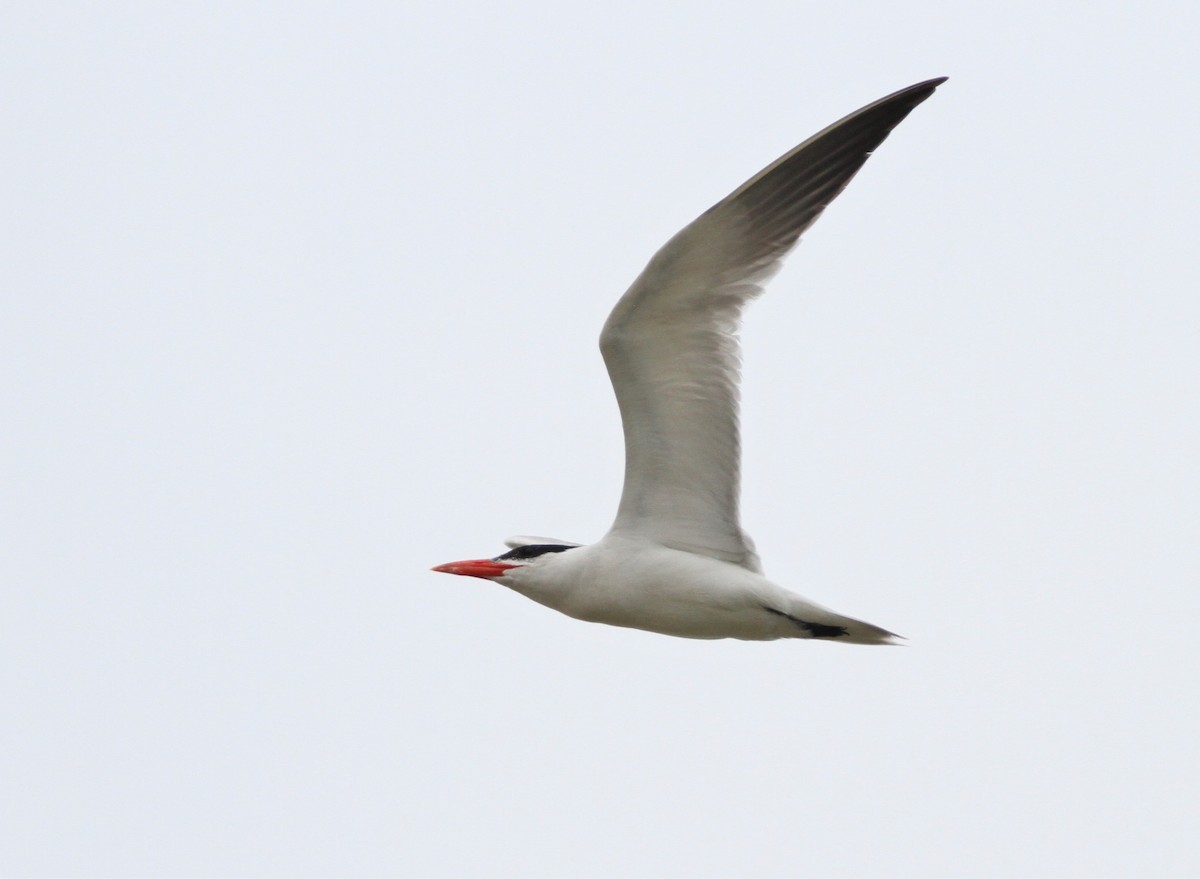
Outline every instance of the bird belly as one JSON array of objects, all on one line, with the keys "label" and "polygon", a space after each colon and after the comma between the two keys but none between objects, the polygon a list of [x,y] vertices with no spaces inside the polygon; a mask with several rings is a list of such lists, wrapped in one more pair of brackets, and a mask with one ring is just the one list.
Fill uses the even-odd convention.
[{"label": "bird belly", "polygon": [[643,630],[672,636],[696,639],[714,639],[731,638],[745,640],[773,640],[786,636],[785,627],[762,608],[746,608],[738,610],[697,605],[685,602],[675,603],[657,602],[652,606],[606,606],[564,610],[569,615],[581,620]]},{"label": "bird belly", "polygon": [[576,587],[551,606],[576,619],[644,630],[679,637],[702,639],[733,638],[747,640],[768,640],[795,636],[791,624],[765,609],[775,601],[774,593],[781,590],[757,574],[714,560],[670,550],[667,564],[655,556],[647,558],[627,553],[619,568],[585,571]]}]

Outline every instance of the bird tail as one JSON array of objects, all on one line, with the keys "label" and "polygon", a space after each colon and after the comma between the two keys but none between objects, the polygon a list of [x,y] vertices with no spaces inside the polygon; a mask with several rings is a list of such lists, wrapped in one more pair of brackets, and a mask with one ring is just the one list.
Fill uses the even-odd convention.
[{"label": "bird tail", "polygon": [[904,638],[885,629],[863,621],[841,615],[823,607],[805,602],[802,606],[794,606],[788,614],[771,608],[771,612],[787,618],[794,626],[794,637],[835,641],[851,644],[876,645],[900,645]]},{"label": "bird tail", "polygon": [[903,646],[904,637],[869,623],[848,617],[838,617],[841,621],[839,627],[843,629],[846,634],[830,639],[846,643],[853,644]]}]

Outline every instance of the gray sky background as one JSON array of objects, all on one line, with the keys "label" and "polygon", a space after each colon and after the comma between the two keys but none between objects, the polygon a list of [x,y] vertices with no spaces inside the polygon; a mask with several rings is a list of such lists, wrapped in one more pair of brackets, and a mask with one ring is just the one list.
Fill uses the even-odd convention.
[{"label": "gray sky background", "polygon": [[[0,578],[0,872],[5,875],[1124,876],[1196,875],[1200,640],[1200,409],[1200,173],[1200,5],[1178,4],[246,4],[5,4],[0,11],[0,176],[2,237]],[[597,540],[614,514],[623,460],[617,412],[595,344],[604,315],[660,243],[766,163],[838,117],[902,86],[941,74],[952,79],[899,128],[795,253],[746,323],[744,517],[773,579],[819,601],[908,635],[904,650],[803,643],[692,642],[574,622],[489,584],[428,572],[438,562],[497,553],[514,532]]]}]

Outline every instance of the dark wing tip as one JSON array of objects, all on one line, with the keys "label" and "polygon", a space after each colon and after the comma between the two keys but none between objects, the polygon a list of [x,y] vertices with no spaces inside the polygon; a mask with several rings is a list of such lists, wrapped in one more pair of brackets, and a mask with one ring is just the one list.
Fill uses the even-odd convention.
[{"label": "dark wing tip", "polygon": [[891,132],[917,106],[929,97],[948,77],[940,77],[909,86],[863,107],[827,127],[786,154],[740,187],[721,204],[735,203],[745,210],[752,229],[747,257],[753,259],[774,258],[794,245],[799,236],[837,196]]},{"label": "dark wing tip", "polygon": [[[859,113],[865,112],[877,105],[889,105],[895,103],[906,103],[910,110],[931,96],[935,90],[950,78],[946,76],[941,76],[911,85],[864,107]],[[901,101],[906,97],[908,101]]]},{"label": "dark wing tip", "polygon": [[920,88],[927,87],[931,89],[934,89],[949,79],[949,76],[940,76],[915,84],[908,88]]},{"label": "dark wing tip", "polygon": [[863,107],[863,111],[876,104],[884,104],[905,96],[913,96],[917,103],[925,99],[930,95],[942,84],[949,80],[949,76],[940,76],[916,83],[901,89]]}]

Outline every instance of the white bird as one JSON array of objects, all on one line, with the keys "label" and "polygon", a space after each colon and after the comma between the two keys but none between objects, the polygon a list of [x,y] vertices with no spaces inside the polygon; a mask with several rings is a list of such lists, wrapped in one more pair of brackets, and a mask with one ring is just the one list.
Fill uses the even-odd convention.
[{"label": "white bird", "polygon": [[450,562],[432,570],[489,579],[576,619],[690,638],[763,640],[801,638],[884,645],[899,637],[880,627],[838,614],[763,577],[757,553],[739,522],[738,323],[744,304],[759,294],[803,233],[847,184],[894,127],[946,80],[939,78],[912,85],[852,113],[788,152],[691,223],[661,248],[611,312],[599,341],[618,401],[624,428],[626,459],[623,491],[614,524],[601,541],[587,546],[549,538],[519,537],[505,541],[512,550],[492,558]]}]

